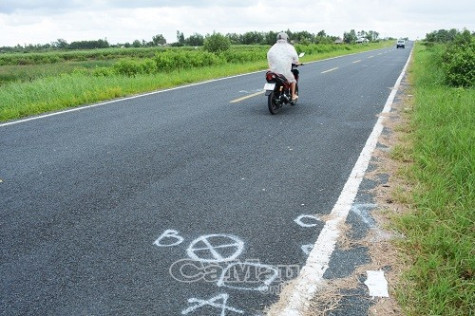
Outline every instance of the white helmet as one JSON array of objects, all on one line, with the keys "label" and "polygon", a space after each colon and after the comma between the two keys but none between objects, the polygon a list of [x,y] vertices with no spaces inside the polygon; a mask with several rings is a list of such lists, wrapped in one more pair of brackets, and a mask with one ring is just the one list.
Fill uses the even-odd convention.
[{"label": "white helmet", "polygon": [[279,34],[278,32],[277,39],[278,40],[283,40],[288,41],[288,35],[284,32],[280,32]]}]

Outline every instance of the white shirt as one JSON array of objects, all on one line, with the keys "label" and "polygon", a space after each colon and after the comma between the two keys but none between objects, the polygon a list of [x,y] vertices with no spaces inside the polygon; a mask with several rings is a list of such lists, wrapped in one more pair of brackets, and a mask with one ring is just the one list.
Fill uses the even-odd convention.
[{"label": "white shirt", "polygon": [[291,71],[292,63],[298,63],[298,56],[296,51],[294,47],[285,40],[278,40],[270,49],[267,54],[267,58],[270,70],[279,74],[283,74],[289,82],[296,82],[295,77]]}]

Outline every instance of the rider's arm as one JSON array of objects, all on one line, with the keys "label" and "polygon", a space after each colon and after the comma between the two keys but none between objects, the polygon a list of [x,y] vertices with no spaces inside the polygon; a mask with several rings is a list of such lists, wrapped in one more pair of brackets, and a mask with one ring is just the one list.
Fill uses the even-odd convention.
[{"label": "rider's arm", "polygon": [[289,48],[291,52],[292,62],[292,64],[298,65],[300,64],[298,55],[296,50],[294,46],[290,45],[289,44]]}]

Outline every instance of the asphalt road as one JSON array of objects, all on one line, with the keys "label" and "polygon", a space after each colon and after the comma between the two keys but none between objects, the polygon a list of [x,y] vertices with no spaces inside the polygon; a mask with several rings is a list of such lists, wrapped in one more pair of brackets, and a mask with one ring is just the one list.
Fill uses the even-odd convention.
[{"label": "asphalt road", "polygon": [[308,64],[301,68],[300,99],[297,107],[286,106],[278,116],[269,114],[264,95],[252,96],[264,86],[264,71],[117,101],[61,114],[0,126],[0,269],[1,281],[0,314],[8,315],[258,315],[278,298],[279,284],[296,276],[306,259],[306,245],[314,244],[324,224],[320,217],[330,212],[408,57],[411,47],[401,50],[394,47]]}]

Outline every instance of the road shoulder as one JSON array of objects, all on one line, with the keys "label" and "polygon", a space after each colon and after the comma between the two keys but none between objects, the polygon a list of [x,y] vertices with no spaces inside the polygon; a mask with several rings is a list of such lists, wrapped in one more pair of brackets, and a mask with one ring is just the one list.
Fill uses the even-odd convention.
[{"label": "road shoulder", "polygon": [[[405,113],[411,110],[411,99],[410,88],[406,76],[404,76],[390,112],[385,114],[384,128],[372,157],[369,167],[361,184],[352,208],[345,223],[344,231],[331,258],[329,267],[324,276],[327,282],[325,288],[318,292],[312,301],[311,306],[305,316],[328,315],[384,315],[389,316],[402,315],[402,311],[397,302],[396,297],[397,289],[402,287],[401,276],[404,270],[403,260],[397,251],[395,243],[400,237],[391,227],[391,219],[405,212],[405,207],[395,201],[393,197],[398,191],[405,190],[405,186],[396,175],[403,162],[392,159],[393,149],[400,145],[404,140],[401,131],[406,124],[407,119]],[[383,271],[384,277],[387,282],[389,297],[370,296],[369,286],[365,283],[368,279],[368,271]]]},{"label": "road shoulder", "polygon": [[[396,299],[396,290],[401,287],[400,278],[404,267],[394,244],[400,237],[390,227],[391,219],[404,211],[404,206],[396,204],[392,197],[399,190],[404,190],[404,185],[398,182],[397,172],[401,164],[392,159],[393,151],[401,142],[399,130],[406,123],[404,112],[408,111],[410,102],[409,86],[406,73],[402,78],[389,110],[382,113],[382,131],[372,152],[369,163],[345,221],[340,223],[335,229],[340,233],[321,281],[316,284],[311,284],[312,275],[307,275],[309,279],[303,279],[290,281],[283,289],[279,301],[267,310],[267,315],[282,315],[290,311],[295,315],[304,316],[330,315],[337,316],[384,315],[388,316],[403,315]],[[308,286],[314,286],[312,298],[308,302],[300,289],[302,282]],[[289,309],[290,302],[297,303],[298,309]],[[332,221],[331,214],[321,220],[327,222]],[[374,285],[373,275],[381,276]],[[317,272],[313,266],[310,271]]]}]

